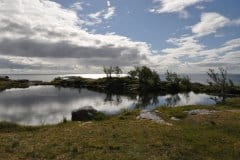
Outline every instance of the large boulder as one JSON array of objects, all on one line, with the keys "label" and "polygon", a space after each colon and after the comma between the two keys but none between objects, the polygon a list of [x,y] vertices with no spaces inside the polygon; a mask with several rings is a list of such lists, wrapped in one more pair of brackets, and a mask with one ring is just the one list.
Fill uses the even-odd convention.
[{"label": "large boulder", "polygon": [[95,116],[96,117],[98,113],[98,111],[91,106],[86,106],[84,107],[79,109],[75,111],[72,111],[72,121],[87,121],[94,120]]}]

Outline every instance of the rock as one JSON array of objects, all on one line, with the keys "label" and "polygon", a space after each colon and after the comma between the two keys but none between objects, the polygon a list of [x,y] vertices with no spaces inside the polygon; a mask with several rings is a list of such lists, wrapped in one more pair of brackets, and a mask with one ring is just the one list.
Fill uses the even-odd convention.
[{"label": "rock", "polygon": [[98,111],[91,106],[86,106],[84,107],[72,112],[72,121],[90,121],[94,119],[94,118],[98,113]]},{"label": "rock", "polygon": [[217,111],[213,111],[205,109],[194,109],[196,110],[185,111],[190,115],[208,115],[214,113],[218,112]]},{"label": "rock", "polygon": [[227,110],[228,112],[239,113],[240,113],[240,110],[238,109],[233,109],[231,110]]},{"label": "rock", "polygon": [[78,122],[80,123],[79,126],[85,126],[89,124],[92,124],[92,122],[90,121],[86,122]]},{"label": "rock", "polygon": [[178,121],[181,120],[175,117],[171,117],[171,120],[176,121]]},{"label": "rock", "polygon": [[157,110],[153,111],[156,113],[161,113]]},{"label": "rock", "polygon": [[157,123],[162,124],[168,125],[171,126],[172,124],[166,122],[160,117],[155,113],[150,111],[142,110],[144,111],[141,111],[139,116],[137,116],[137,119],[144,119],[151,120]]}]

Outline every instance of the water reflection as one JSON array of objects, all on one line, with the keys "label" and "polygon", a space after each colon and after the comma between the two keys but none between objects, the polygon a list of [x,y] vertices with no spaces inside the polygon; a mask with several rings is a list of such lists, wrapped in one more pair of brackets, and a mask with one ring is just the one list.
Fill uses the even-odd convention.
[{"label": "water reflection", "polygon": [[170,96],[166,98],[166,106],[176,106],[179,102],[181,100],[178,94],[177,94]]},{"label": "water reflection", "polygon": [[80,108],[86,106],[92,106],[96,109],[100,111],[104,112],[108,114],[114,114],[119,112],[123,109],[127,108],[131,109],[135,107],[142,108],[152,109],[155,107],[160,105],[171,106],[187,105],[198,104],[206,105],[216,103],[208,95],[204,94],[196,94],[192,92],[186,94],[166,95],[162,96],[151,94],[134,96],[130,97],[115,95],[108,93],[107,94],[90,91],[86,89],[56,88],[52,86],[36,86],[25,89],[12,89],[0,92],[0,121],[8,121],[28,125],[55,124],[61,122],[64,117],[70,120],[72,111]]},{"label": "water reflection", "polygon": [[136,107],[139,108],[145,108],[147,106],[157,106],[159,103],[158,95],[154,94],[140,94],[137,98],[137,102]]},{"label": "water reflection", "polygon": [[114,95],[111,93],[106,93],[105,99],[104,100],[105,104],[110,103],[112,105],[116,105],[117,106],[121,104],[122,103],[122,99],[120,95]]}]

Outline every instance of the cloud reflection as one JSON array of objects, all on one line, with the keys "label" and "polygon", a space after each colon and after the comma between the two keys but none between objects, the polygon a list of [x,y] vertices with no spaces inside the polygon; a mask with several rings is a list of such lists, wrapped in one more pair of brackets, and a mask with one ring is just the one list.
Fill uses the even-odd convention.
[{"label": "cloud reflection", "polygon": [[0,93],[0,121],[8,121],[26,125],[31,125],[54,124],[58,123],[62,121],[64,117],[70,120],[72,111],[81,108],[85,106],[92,106],[99,111],[101,111],[107,114],[114,114],[118,113],[123,109],[131,109],[137,107],[152,109],[157,106],[163,105],[170,106],[190,105],[199,104],[205,105],[210,104],[216,103],[212,100],[211,100],[209,95],[203,94],[196,94],[192,92],[185,94],[167,95],[163,96],[151,95],[144,95],[133,97],[128,97],[116,95],[100,93],[83,89],[61,88],[57,88],[53,86],[35,86],[25,89],[11,89],[1,92]]}]

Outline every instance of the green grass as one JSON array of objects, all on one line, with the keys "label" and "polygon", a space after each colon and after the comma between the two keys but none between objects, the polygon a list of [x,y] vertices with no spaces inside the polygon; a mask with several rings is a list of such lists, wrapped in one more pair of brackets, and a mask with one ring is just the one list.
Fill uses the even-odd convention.
[{"label": "green grass", "polygon": [[[239,98],[227,100],[227,105],[207,106],[189,106],[172,108],[158,107],[158,114],[167,121],[173,124],[173,126],[162,125],[146,120],[137,120],[136,117],[139,114],[139,110],[124,110],[122,114],[102,119],[101,121],[83,122],[67,122],[56,125],[37,127],[28,127],[7,123],[0,123],[0,159],[79,159],[83,160],[88,159],[99,159],[106,160],[110,159],[137,160],[177,160],[181,159],[198,160],[231,160],[240,158],[240,113],[226,111],[230,109],[236,109],[240,107]],[[202,108],[218,110],[219,112],[211,115],[187,116],[184,111],[198,108]],[[171,121],[169,118],[173,116],[180,118],[180,121]]]}]

